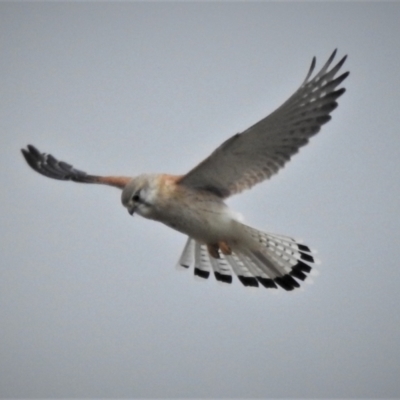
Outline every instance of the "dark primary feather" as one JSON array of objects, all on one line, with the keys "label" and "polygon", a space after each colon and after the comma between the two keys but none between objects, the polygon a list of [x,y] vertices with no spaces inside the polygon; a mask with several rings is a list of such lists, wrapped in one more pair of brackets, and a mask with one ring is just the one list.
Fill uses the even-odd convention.
[{"label": "dark primary feather", "polygon": [[47,177],[54,179],[68,181],[68,180],[85,183],[96,183],[99,177],[87,174],[87,173],[73,168],[73,166],[65,162],[58,160],[50,154],[42,153],[32,145],[28,145],[26,149],[20,149],[29,166],[37,172]]},{"label": "dark primary feather", "polygon": [[350,73],[346,72],[335,78],[346,59],[346,55],[329,70],[336,54],[336,49],[319,72],[311,79],[316,63],[313,59],[305,80],[298,90],[284,103],[275,111],[240,134],[236,134],[223,143],[207,158],[181,178],[179,183],[190,187],[211,192],[222,198],[238,193],[272,176],[289,161],[292,155],[298,152],[299,148],[308,143],[309,138],[319,132],[322,125],[328,122],[331,118],[330,114],[338,105],[336,100],[345,92],[344,88],[336,89]]},{"label": "dark primary feather", "polygon": [[53,179],[83,183],[92,183],[101,184],[123,189],[125,185],[133,178],[124,176],[104,176],[90,175],[83,171],[75,169],[73,166],[65,162],[58,160],[50,154],[42,153],[32,145],[28,145],[26,149],[20,149],[25,159],[31,168],[42,175]]}]

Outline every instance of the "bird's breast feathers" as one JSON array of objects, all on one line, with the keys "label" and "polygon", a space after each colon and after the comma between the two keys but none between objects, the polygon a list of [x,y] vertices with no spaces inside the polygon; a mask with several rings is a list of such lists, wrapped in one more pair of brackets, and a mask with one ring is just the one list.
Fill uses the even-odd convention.
[{"label": "bird's breast feathers", "polygon": [[167,175],[161,175],[157,177],[156,190],[151,194],[153,206],[152,212],[147,217],[161,222],[174,229],[186,234],[203,242],[212,242],[224,238],[228,235],[232,234],[233,223],[237,218],[237,214],[231,211],[221,199],[211,193],[190,188],[177,184],[178,177]]}]

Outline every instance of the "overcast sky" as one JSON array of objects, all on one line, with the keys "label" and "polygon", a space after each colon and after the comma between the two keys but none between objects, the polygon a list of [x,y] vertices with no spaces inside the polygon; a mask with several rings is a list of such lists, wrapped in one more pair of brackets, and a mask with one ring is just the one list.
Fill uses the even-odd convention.
[{"label": "overcast sky", "polygon": [[[93,3],[0,3],[1,162],[0,367],[0,397],[400,397],[400,268],[399,264],[400,154],[400,4],[396,2],[280,3],[133,3],[125,2]],[[122,206],[118,189],[50,180],[30,170],[19,152],[28,142],[89,173],[133,175],[144,172],[185,173],[231,135],[240,132],[270,113],[291,95],[303,81],[314,54],[319,68],[337,46],[338,56],[349,55],[343,70],[352,72],[344,84],[347,89],[330,123],[273,179],[229,200],[229,205],[244,215],[246,223],[265,231],[294,236],[318,250],[320,274],[299,293],[247,290],[236,279],[231,286],[221,286],[213,277],[203,283],[193,279],[193,271],[180,272],[174,268],[185,243],[185,236],[153,221],[130,216]]]}]

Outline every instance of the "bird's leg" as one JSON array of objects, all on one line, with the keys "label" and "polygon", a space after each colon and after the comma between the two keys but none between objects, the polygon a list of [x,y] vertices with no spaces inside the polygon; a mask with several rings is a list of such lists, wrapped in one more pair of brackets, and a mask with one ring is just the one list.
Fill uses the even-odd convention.
[{"label": "bird's leg", "polygon": [[232,250],[230,246],[225,242],[224,241],[220,241],[218,244],[218,246],[221,251],[224,255],[230,255],[232,254]]},{"label": "bird's leg", "polygon": [[220,251],[225,255],[230,255],[232,254],[232,250],[230,246],[225,242],[221,241],[216,244],[207,244],[207,248],[210,255],[214,258],[219,259],[220,257],[219,251]]},{"label": "bird's leg", "polygon": [[219,252],[219,248],[218,244],[207,244],[207,249],[209,253],[213,258],[218,259],[220,258]]}]

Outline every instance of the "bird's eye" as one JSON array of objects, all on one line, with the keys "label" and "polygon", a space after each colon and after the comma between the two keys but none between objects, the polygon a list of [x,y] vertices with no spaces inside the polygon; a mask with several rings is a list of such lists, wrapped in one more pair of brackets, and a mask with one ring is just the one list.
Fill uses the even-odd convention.
[{"label": "bird's eye", "polygon": [[135,194],[132,198],[133,201],[138,202],[140,200],[140,196],[137,194]]}]

